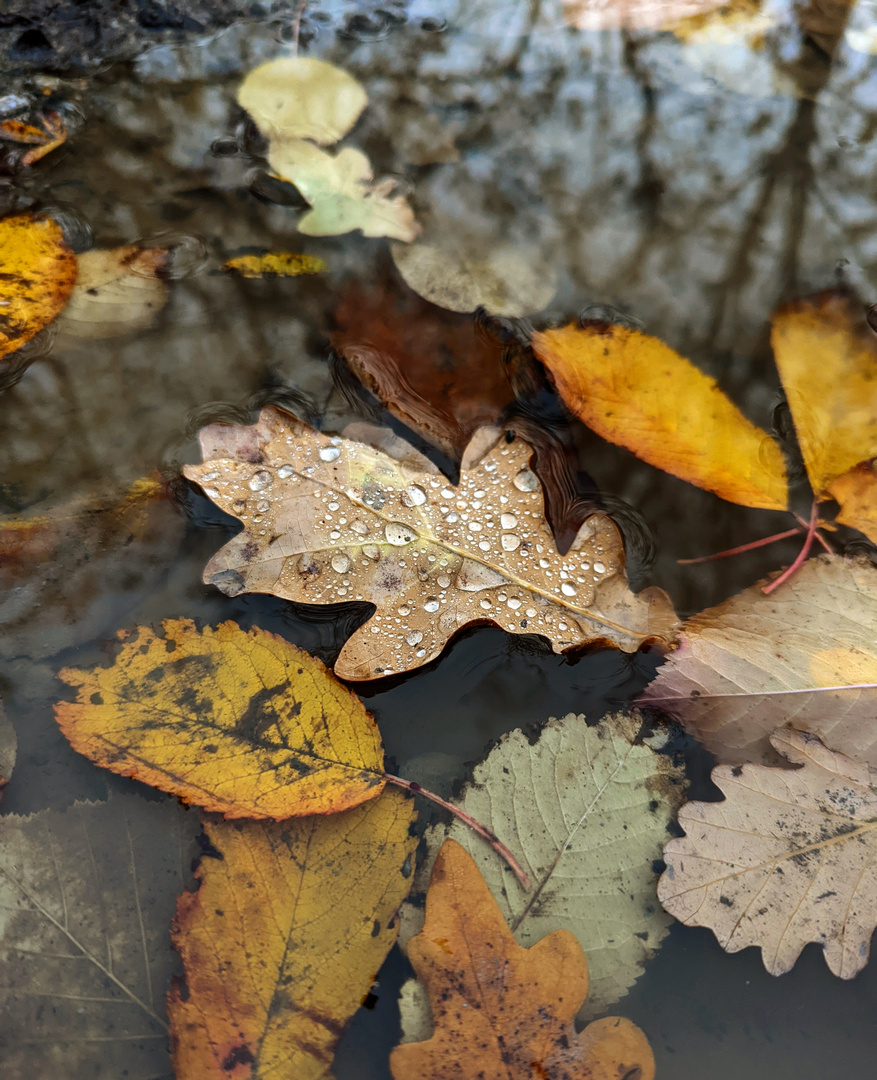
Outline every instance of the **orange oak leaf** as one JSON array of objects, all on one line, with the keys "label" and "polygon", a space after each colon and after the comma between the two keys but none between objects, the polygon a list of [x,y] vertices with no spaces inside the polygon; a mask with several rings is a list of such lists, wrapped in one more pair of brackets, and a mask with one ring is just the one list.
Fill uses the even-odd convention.
[{"label": "orange oak leaf", "polygon": [[645,1035],[629,1020],[614,1017],[599,1019],[577,1034],[572,1022],[588,992],[587,961],[575,937],[565,929],[552,932],[528,949],[517,944],[472,857],[454,840],[446,840],[435,862],[427,897],[425,929],[408,943],[408,956],[429,994],[435,1023],[434,1035],[426,1041],[399,1045],[391,1054],[390,1065],[395,1080],[532,1080],[613,1080],[630,1076],[650,1080],[654,1077],[654,1057]]}]

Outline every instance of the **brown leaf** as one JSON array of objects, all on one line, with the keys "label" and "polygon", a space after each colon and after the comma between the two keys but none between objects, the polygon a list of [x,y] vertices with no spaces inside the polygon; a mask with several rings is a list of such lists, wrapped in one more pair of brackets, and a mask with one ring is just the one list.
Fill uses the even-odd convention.
[{"label": "brown leaf", "polygon": [[765,967],[774,976],[790,971],[807,942],[821,942],[829,969],[844,980],[854,977],[867,963],[871,936],[877,921],[877,773],[841,753],[829,749],[814,735],[786,727],[771,736],[771,745],[801,769],[771,768],[760,765],[718,766],[711,777],[727,798],[722,802],[684,804],[678,818],[687,835],[669,842],[663,851],[667,867],[659,882],[658,895],[665,909],[686,924],[711,927],[724,950],[732,953],[753,945],[761,948]]},{"label": "brown leaf", "polygon": [[877,572],[868,562],[822,555],[808,561],[777,592],[765,597],[759,584],[686,621],[680,636],[680,645],[642,695],[641,703],[659,706],[673,715],[721,761],[731,763],[775,759],[767,738],[774,729],[789,721],[828,740],[835,748],[877,767],[877,728],[873,723],[877,686]]},{"label": "brown leaf", "polygon": [[471,856],[453,840],[446,840],[440,851],[431,876],[424,931],[410,941],[407,954],[430,996],[435,1022],[434,1035],[427,1041],[400,1045],[391,1053],[390,1066],[395,1080],[467,1080],[477,1076],[491,1080],[615,1080],[622,1076],[653,1080],[655,1063],[646,1037],[631,1021],[614,1017],[595,1021],[577,1034],[572,1021],[588,992],[586,958],[574,936],[566,930],[553,931],[528,949],[517,945]]},{"label": "brown leaf", "polygon": [[632,652],[648,639],[670,641],[676,620],[666,594],[653,588],[634,597],[627,587],[620,533],[608,517],[596,513],[584,523],[567,557],[559,555],[545,520],[540,485],[529,465],[532,449],[520,439],[507,442],[497,430],[485,429],[470,443],[456,489],[423,457],[419,468],[361,443],[322,435],[276,408],[267,408],[253,427],[211,425],[200,433],[205,464],[184,470],[220,508],[240,518],[246,525],[208,564],[204,578],[231,596],[246,591],[270,593],[303,603],[372,602],[377,612],[345,643],[334,669],[341,678],[360,679],[413,669],[437,657],[454,631],[477,621],[490,622],[512,632],[541,634],[560,652],[584,643],[605,642]]},{"label": "brown leaf", "polygon": [[77,281],[69,302],[59,321],[60,330],[69,336],[88,340],[110,338],[148,327],[167,302],[169,290],[161,275],[168,258],[168,248],[140,248],[135,244],[112,249],[88,251],[77,256],[78,272]]}]

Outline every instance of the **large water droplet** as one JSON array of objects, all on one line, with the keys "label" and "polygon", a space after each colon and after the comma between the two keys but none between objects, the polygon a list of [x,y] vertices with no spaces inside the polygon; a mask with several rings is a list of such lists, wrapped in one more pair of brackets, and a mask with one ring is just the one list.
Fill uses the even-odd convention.
[{"label": "large water droplet", "polygon": [[605,573],[605,565],[601,562],[595,562],[593,566],[594,572],[600,574]]},{"label": "large water droplet", "polygon": [[543,558],[539,560],[539,565],[541,569],[547,569],[550,565],[549,560]]},{"label": "large water droplet", "polygon": [[481,608],[486,610],[491,607],[491,602],[487,599],[481,599],[480,604]]},{"label": "large water droplet", "polygon": [[337,460],[340,456],[341,452],[339,448],[334,446],[323,447],[319,452],[319,456],[322,461],[329,462]]},{"label": "large water droplet", "polygon": [[270,505],[269,501],[265,499],[260,499],[262,500],[257,501],[255,508],[258,513],[265,513],[270,509]]},{"label": "large water droplet", "polygon": [[446,514],[445,521],[450,524],[456,523],[459,519],[459,515],[454,512]]},{"label": "large water droplet", "polygon": [[407,604],[403,604],[398,608],[398,612],[400,616],[404,617],[409,615],[411,611],[411,607]]},{"label": "large water droplet", "polygon": [[387,542],[395,546],[403,546],[412,542],[417,538],[417,534],[405,524],[398,522],[388,522],[385,527],[385,535]]},{"label": "large water droplet", "polygon": [[446,575],[439,575],[436,580],[440,588],[445,589],[449,587],[451,583],[450,577]]},{"label": "large water droplet", "polygon": [[520,609],[522,601],[516,597],[512,597],[507,600],[507,605],[510,609],[515,610]]},{"label": "large water droplet", "polygon": [[510,530],[516,528],[518,521],[516,515],[509,513],[503,513],[500,519],[500,523],[503,530]]},{"label": "large water droplet", "polygon": [[438,610],[440,605],[438,600],[434,597],[430,597],[423,603],[424,610],[430,613],[433,613]]},{"label": "large water droplet", "polygon": [[289,464],[284,464],[278,468],[277,473],[278,477],[282,479],[286,479],[293,475],[295,469]]},{"label": "large water droplet", "polygon": [[502,548],[507,551],[512,551],[517,549],[520,544],[520,539],[516,534],[510,533],[504,533],[501,538]]},{"label": "large water droplet", "polygon": [[332,557],[331,564],[333,569],[340,574],[346,573],[350,567],[350,559],[348,555],[344,553],[337,553]]},{"label": "large water droplet", "polygon": [[403,495],[403,501],[406,505],[411,507],[423,505],[427,500],[427,495],[423,488],[415,484],[411,484],[406,490]]},{"label": "large water droplet", "polygon": [[530,469],[525,467],[518,472],[513,480],[513,484],[518,490],[526,492],[532,492],[537,490],[539,486],[539,481],[535,474]]},{"label": "large water droplet", "polygon": [[534,608],[528,608],[525,613],[528,618],[535,618],[537,614],[537,610]]},{"label": "large water droplet", "polygon": [[370,545],[364,545],[361,552],[368,558],[374,561],[378,561],[380,558],[380,549],[375,545],[368,544]]},{"label": "large water droplet", "polygon": [[478,521],[470,521],[468,527],[471,532],[479,532],[482,530],[482,526]]},{"label": "large water droplet", "polygon": [[414,646],[420,643],[423,638],[423,633],[416,631],[412,631],[407,635],[406,639],[408,646]]},{"label": "large water droplet", "polygon": [[249,488],[254,491],[262,490],[268,487],[272,482],[272,475],[268,471],[260,470],[251,477],[248,483]]},{"label": "large water droplet", "polygon": [[453,490],[449,488],[446,488],[441,491],[441,497],[445,499],[453,499],[455,494]]},{"label": "large water droplet", "polygon": [[566,596],[570,597],[576,594],[576,586],[570,582],[567,581],[562,583],[561,588],[561,592]]},{"label": "large water droplet", "polygon": [[365,535],[369,532],[368,527],[362,520],[355,520],[351,525],[351,529],[356,533],[360,535]]}]

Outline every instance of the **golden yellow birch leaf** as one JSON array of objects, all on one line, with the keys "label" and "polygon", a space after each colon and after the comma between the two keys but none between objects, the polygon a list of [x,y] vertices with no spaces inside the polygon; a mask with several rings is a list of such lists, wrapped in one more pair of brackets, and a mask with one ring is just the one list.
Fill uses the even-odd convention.
[{"label": "golden yellow birch leaf", "polygon": [[176,1080],[255,1080],[260,1077],[312,1080],[327,1079],[337,1043],[345,1024],[360,1006],[398,933],[397,910],[408,891],[416,837],[410,835],[415,816],[411,799],[392,788],[373,800],[341,814],[276,823],[205,821],[205,832],[221,858],[202,858],[198,872],[199,890],[181,896],[172,936],[184,963],[185,992],[178,983],[172,988],[168,1002]]},{"label": "golden yellow birch leaf", "polygon": [[246,76],[238,91],[237,101],[251,116],[262,132],[271,140],[310,139],[322,145],[334,144],[350,131],[366,106],[368,98],[361,84],[347,72],[327,62],[307,57],[289,57],[269,61],[257,67]]},{"label": "golden yellow birch leaf", "polygon": [[596,1020],[578,1034],[572,1022],[588,992],[587,961],[579,943],[567,930],[554,930],[528,949],[517,944],[472,857],[453,840],[447,840],[439,852],[431,875],[424,928],[408,945],[408,957],[430,996],[435,1024],[434,1034],[427,1041],[401,1044],[392,1051],[389,1064],[395,1080],[472,1080],[475,1076],[493,1080],[617,1080],[621,1076],[653,1080],[654,1058],[646,1036],[629,1020],[613,1017]]},{"label": "golden yellow birch leaf", "polygon": [[357,697],[340,684],[321,662],[277,636],[255,628],[247,632],[231,622],[199,631],[191,620],[165,620],[162,638],[146,626],[129,635],[121,633],[122,644],[112,665],[91,670],[63,669],[59,677],[78,690],[76,702],[55,705],[58,724],[75,749],[103,767],[152,785],[226,817],[274,818],[333,813],[375,797],[383,788],[383,753],[377,725]]},{"label": "golden yellow birch leaf", "polygon": [[835,520],[840,523],[859,530],[877,545],[877,462],[877,458],[861,463],[830,482],[827,486],[828,494],[842,507]]},{"label": "golden yellow birch leaf", "polygon": [[602,437],[629,450],[647,462],[734,503],[765,509],[786,509],[788,498],[784,459],[778,446],[766,433],[746,419],[713,380],[657,338],[621,326],[602,324],[571,325],[532,335],[533,348],[550,373],[569,410]]},{"label": "golden yellow birch leaf", "polygon": [[561,557],[545,520],[542,490],[530,466],[531,448],[519,438],[508,442],[497,429],[481,429],[464,454],[459,486],[453,487],[434,465],[399,440],[388,440],[388,451],[336,436],[324,436],[291,416],[269,406],[252,427],[215,424],[201,430],[203,464],[184,470],[220,508],[244,521],[244,528],[207,565],[203,579],[230,595],[261,591],[311,605],[365,600],[375,605],[375,613],[345,644],[334,667],[338,676],[358,680],[416,668],[438,656],[453,633],[474,622],[490,622],[512,632],[544,635],[558,652],[598,640],[634,652],[646,638],[669,643],[675,631],[675,614],[664,592],[652,588],[634,596],[627,586],[620,533],[607,515],[595,514],[583,524],[569,552]]},{"label": "golden yellow birch leaf", "polygon": [[76,257],[65,242],[60,228],[51,218],[36,218],[28,213],[0,219],[0,357],[17,349],[55,319],[65,306],[74,287],[77,274]]},{"label": "golden yellow birch leaf", "polygon": [[720,761],[732,764],[775,759],[767,739],[772,731],[788,721],[819,735],[837,749],[877,767],[877,727],[873,721],[877,704],[877,570],[867,561],[825,555],[807,560],[779,590],[765,597],[761,582],[717,606],[696,615],[684,623],[677,648],[639,699],[642,704],[657,706],[672,714]]},{"label": "golden yellow birch leaf", "polygon": [[85,339],[104,339],[147,327],[168,301],[168,284],[159,276],[167,261],[168,249],[160,248],[144,249],[134,245],[105,250],[94,250],[77,255],[78,271],[77,281],[69,302],[59,321],[59,328],[68,336]]},{"label": "golden yellow birch leaf", "polygon": [[246,254],[230,258],[222,265],[224,270],[236,273],[245,278],[288,277],[316,274],[327,270],[327,265],[324,260],[316,256],[286,252],[269,252],[262,254]]},{"label": "golden yellow birch leaf", "polygon": [[772,768],[761,765],[718,766],[711,777],[725,795],[724,802],[690,802],[681,807],[678,818],[687,835],[670,841],[663,850],[667,867],[658,884],[658,897],[667,911],[685,924],[710,927],[725,950],[733,953],[749,946],[760,946],[766,971],[777,976],[791,970],[806,943],[821,943],[829,969],[840,978],[851,979],[867,964],[871,936],[877,922],[877,773],[841,753],[827,748],[816,736],[786,726],[771,737],[772,746],[799,769]]}]

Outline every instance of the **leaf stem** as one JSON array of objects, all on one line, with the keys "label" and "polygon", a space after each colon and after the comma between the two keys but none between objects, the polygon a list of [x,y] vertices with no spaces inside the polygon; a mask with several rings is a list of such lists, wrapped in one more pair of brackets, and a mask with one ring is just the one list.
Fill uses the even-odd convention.
[{"label": "leaf stem", "polygon": [[816,534],[818,521],[818,504],[814,501],[811,508],[811,512],[806,539],[798,555],[792,564],[777,578],[761,589],[766,596],[770,594],[793,575],[806,559]]},{"label": "leaf stem", "polygon": [[293,25],[293,52],[294,56],[298,56],[301,21],[304,11],[307,5],[308,0],[301,0],[295,15]]},{"label": "leaf stem", "polygon": [[[835,552],[818,530],[815,532],[815,538],[822,546],[828,554],[834,554]],[[808,522],[795,512],[794,516],[805,529],[809,528]]]},{"label": "leaf stem", "polygon": [[394,784],[414,794],[421,795],[447,810],[487,841],[490,846],[504,859],[515,874],[524,889],[528,892],[531,886],[530,879],[508,847],[489,829],[463,810],[423,787],[419,784],[385,772],[382,777],[386,782]]},{"label": "leaf stem", "polygon": [[767,545],[800,534],[801,528],[795,528],[782,532],[729,549],[713,554],[690,559],[677,559],[677,565],[693,565],[722,559]]}]

